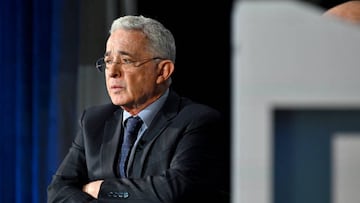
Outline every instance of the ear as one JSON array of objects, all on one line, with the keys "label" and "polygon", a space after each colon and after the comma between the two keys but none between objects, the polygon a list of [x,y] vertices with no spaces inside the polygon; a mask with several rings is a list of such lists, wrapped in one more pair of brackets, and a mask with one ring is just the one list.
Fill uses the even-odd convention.
[{"label": "ear", "polygon": [[164,82],[168,80],[174,71],[175,67],[174,63],[170,60],[163,60],[159,62],[158,67],[158,77],[156,82],[159,84]]}]

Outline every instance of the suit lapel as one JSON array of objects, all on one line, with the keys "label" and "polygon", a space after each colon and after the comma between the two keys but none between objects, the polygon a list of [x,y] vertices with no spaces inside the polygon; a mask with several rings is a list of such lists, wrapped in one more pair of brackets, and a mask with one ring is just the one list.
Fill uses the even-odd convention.
[{"label": "suit lapel", "polygon": [[[100,162],[102,170],[104,175],[108,177],[111,176],[111,178],[114,174],[114,173],[118,175],[117,160],[119,151],[118,151],[121,132],[122,132],[122,127],[121,123],[122,117],[122,110],[119,110],[114,113],[115,115],[109,120],[105,123],[105,127],[104,131],[103,142],[101,152],[101,160]],[[109,167],[109,166],[113,166],[114,167]]]},{"label": "suit lapel", "polygon": [[180,102],[180,98],[174,92],[170,92],[169,96],[164,105],[157,114],[151,124],[143,135],[139,141],[137,146],[131,150],[128,162],[127,169],[127,173],[130,177],[133,174],[141,174],[142,169],[138,168],[133,168],[133,171],[130,170],[134,161],[135,153],[139,153],[141,151],[141,156],[139,161],[142,166],[146,159],[148,153],[153,143],[156,139],[171,122],[172,118],[175,117],[178,111],[178,107]]}]

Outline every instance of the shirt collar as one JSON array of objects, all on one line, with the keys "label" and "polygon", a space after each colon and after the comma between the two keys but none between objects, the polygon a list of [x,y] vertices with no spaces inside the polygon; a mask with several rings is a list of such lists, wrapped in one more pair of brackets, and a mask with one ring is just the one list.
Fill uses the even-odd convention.
[{"label": "shirt collar", "polygon": [[[137,114],[143,121],[147,128],[150,125],[157,112],[158,112],[165,102],[167,97],[169,93],[169,89],[166,90],[166,91],[161,97],[151,104]],[[132,116],[130,113],[124,110],[123,117],[123,123],[124,125],[124,121],[131,116]]]}]

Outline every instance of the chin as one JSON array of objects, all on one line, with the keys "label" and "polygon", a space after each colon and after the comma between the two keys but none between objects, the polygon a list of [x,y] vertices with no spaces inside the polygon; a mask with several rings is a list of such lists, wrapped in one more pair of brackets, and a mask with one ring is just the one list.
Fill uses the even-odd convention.
[{"label": "chin", "polygon": [[123,103],[116,101],[112,100],[112,102],[114,105],[118,105],[119,106],[123,105]]},{"label": "chin", "polygon": [[117,97],[111,97],[111,100],[114,105],[116,105],[120,106],[125,104],[126,103],[125,100]]},{"label": "chin", "polygon": [[118,105],[122,104],[125,100],[123,96],[123,95],[117,93],[113,93],[109,95],[111,100],[113,104]]}]

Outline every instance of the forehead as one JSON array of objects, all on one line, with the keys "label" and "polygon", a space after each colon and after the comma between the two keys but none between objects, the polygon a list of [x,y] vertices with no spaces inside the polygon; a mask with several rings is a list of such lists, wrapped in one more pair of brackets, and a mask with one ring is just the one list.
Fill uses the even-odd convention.
[{"label": "forehead", "polygon": [[128,30],[120,29],[115,31],[109,36],[106,47],[108,51],[108,49],[120,48],[125,49],[123,48],[130,49],[143,49],[147,42],[145,35],[140,31],[134,30]]}]

